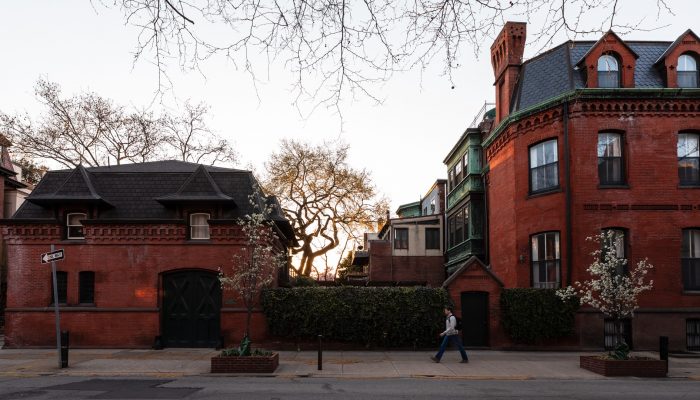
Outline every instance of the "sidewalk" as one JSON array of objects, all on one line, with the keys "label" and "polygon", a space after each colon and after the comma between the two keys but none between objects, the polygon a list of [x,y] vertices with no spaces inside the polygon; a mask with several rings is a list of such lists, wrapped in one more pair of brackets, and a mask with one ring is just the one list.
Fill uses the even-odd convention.
[{"label": "sidewalk", "polygon": [[[372,379],[418,377],[452,379],[488,379],[511,380],[542,379],[606,379],[579,367],[579,352],[513,352],[482,350],[469,351],[470,363],[460,365],[458,352],[452,350],[446,354],[441,363],[433,363],[429,358],[432,352],[418,351],[367,352],[359,351],[328,351],[323,353],[323,371],[317,371],[317,353],[306,351],[300,352],[286,351],[280,352],[280,366],[272,376],[283,377],[336,377],[352,379]],[[56,350],[0,349],[0,376],[28,377],[46,375],[69,376],[131,376],[172,377],[209,374],[210,358],[219,352],[208,349],[121,350],[71,350],[69,357],[69,369],[58,369]],[[700,380],[700,358],[672,358],[668,377]],[[646,355],[656,357],[655,353]]]}]

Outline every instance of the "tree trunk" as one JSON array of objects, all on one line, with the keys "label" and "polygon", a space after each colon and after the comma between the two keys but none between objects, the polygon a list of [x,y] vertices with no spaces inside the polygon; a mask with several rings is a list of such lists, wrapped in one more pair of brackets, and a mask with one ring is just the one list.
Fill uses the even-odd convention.
[{"label": "tree trunk", "polygon": [[245,333],[245,337],[248,337],[250,340],[250,325],[252,317],[252,306],[248,306],[247,309],[246,324]]}]

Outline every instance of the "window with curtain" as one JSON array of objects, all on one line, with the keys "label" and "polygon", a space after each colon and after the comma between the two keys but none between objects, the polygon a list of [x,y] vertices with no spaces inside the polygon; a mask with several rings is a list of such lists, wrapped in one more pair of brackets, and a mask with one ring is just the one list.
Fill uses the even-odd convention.
[{"label": "window with curtain", "polygon": [[700,290],[700,228],[694,228],[690,229],[684,229],[682,233],[681,262],[683,285],[685,290]]},{"label": "window with curtain", "polygon": [[613,133],[606,132],[598,134],[598,139],[597,151],[598,159],[598,172],[600,185],[623,185],[625,182],[622,133]]},{"label": "window with curtain", "polygon": [[208,221],[210,218],[210,214],[206,213],[194,213],[190,215],[190,239],[210,239],[210,234]]},{"label": "window with curtain", "polygon": [[677,148],[678,166],[679,184],[684,185],[695,186],[700,185],[700,134],[694,133],[680,133],[678,136]]},{"label": "window with curtain", "polygon": [[86,219],[87,215],[84,213],[68,213],[67,216],[67,224],[66,237],[69,239],[83,239],[85,238],[83,230],[83,226],[81,221]]},{"label": "window with curtain", "polygon": [[598,60],[597,68],[598,82],[598,88],[616,88],[620,87],[620,78],[618,60],[612,55],[602,55]]},{"label": "window with curtain", "polygon": [[[602,231],[606,236],[602,244],[603,250],[601,257],[604,257],[606,250],[610,248],[614,249],[615,256],[619,259],[627,259],[627,235],[625,229],[615,228],[604,228]],[[627,273],[627,266],[619,265],[616,273],[621,275],[622,274]],[[611,234],[609,239],[607,234]]]},{"label": "window with curtain", "polygon": [[530,147],[530,193],[536,193],[554,189],[559,187],[558,176],[558,159],[557,140],[554,139],[539,143]]},{"label": "window with curtain", "polygon": [[396,228],[394,231],[394,249],[408,249],[408,228]]},{"label": "window with curtain", "polygon": [[698,88],[698,75],[697,60],[692,55],[684,54],[678,58],[677,77],[677,81],[678,87],[685,88]]},{"label": "window with curtain", "polygon": [[531,237],[532,283],[534,288],[556,288],[560,287],[560,247],[559,232],[543,232],[545,233],[536,234]]}]

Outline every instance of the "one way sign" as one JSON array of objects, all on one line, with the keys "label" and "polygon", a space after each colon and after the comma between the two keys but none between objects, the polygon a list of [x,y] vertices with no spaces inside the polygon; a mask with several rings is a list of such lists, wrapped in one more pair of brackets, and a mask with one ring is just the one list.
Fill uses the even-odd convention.
[{"label": "one way sign", "polygon": [[63,248],[58,250],[46,253],[41,254],[41,263],[43,264],[48,263],[54,261],[58,261],[64,259],[64,252]]}]

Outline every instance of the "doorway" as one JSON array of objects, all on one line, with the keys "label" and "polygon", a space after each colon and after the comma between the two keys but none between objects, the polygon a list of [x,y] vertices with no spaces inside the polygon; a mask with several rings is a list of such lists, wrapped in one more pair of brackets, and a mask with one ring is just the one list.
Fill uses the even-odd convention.
[{"label": "doorway", "polygon": [[484,347],[488,346],[488,304],[489,294],[486,292],[461,292],[462,332],[462,338],[465,346],[480,347]]}]

